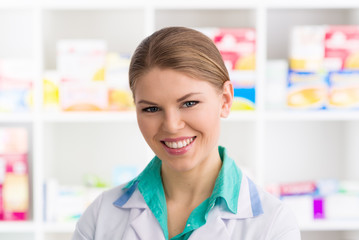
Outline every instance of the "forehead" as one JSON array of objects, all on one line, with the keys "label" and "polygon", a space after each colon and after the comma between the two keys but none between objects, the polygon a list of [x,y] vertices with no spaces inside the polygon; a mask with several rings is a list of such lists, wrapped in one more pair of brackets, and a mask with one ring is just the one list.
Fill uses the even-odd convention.
[{"label": "forehead", "polygon": [[154,68],[141,77],[137,82],[135,92],[136,99],[142,98],[155,97],[164,97],[169,98],[176,97],[180,97],[191,92],[198,92],[210,94],[216,92],[214,86],[208,82],[204,80],[197,79],[190,76],[181,72],[170,69],[164,69]]}]

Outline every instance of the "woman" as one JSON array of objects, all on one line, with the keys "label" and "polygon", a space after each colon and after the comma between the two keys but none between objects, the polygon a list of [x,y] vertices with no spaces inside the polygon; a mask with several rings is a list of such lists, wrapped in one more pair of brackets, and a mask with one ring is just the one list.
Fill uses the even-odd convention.
[{"label": "woman", "polygon": [[228,157],[225,148],[218,146],[220,131],[220,119],[229,115],[233,97],[233,87],[229,79],[228,73],[219,52],[211,40],[197,31],[181,27],[170,27],[157,31],[143,41],[136,50],[130,63],[129,80],[136,107],[138,125],[146,141],[156,156],[138,177],[126,184],[103,193],[84,213],[78,223],[73,238],[74,240],[83,239],[147,239],[151,240],[170,239],[220,239],[293,240],[300,239],[300,234],[293,215],[281,202],[259,188],[237,168],[233,160]]}]

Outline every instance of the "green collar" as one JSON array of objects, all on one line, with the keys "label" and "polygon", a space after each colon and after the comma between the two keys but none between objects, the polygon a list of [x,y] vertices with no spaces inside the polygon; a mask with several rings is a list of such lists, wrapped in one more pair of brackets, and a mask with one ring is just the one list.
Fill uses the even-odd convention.
[{"label": "green collar", "polygon": [[[192,231],[200,227],[206,223],[207,217],[210,210],[222,199],[226,204],[228,210],[234,214],[237,213],[238,199],[242,177],[242,173],[238,168],[233,160],[227,156],[226,149],[223,147],[219,146],[218,149],[222,162],[222,167],[217,177],[213,191],[210,197],[203,202],[196,208],[191,213],[187,221],[186,226],[183,232],[171,239],[188,239]],[[164,233],[166,239],[168,239],[167,214],[167,207],[161,176],[161,168],[162,162],[156,155],[152,160],[138,177],[129,182],[124,188],[129,188],[136,182],[138,182],[138,189],[143,196],[146,203],[158,221]]]}]

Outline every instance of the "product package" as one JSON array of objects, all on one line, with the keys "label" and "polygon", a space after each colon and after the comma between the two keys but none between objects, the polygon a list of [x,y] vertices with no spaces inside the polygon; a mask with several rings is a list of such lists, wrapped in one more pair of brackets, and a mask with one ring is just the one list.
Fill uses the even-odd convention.
[{"label": "product package", "polygon": [[275,60],[271,60],[267,61],[266,68],[266,107],[270,109],[284,109],[286,106],[287,84],[288,68],[288,62],[283,59],[279,59]]},{"label": "product package", "polygon": [[44,219],[46,222],[57,223],[76,222],[80,217],[85,210],[106,188],[91,187],[87,187],[82,185],[78,185],[70,186],[60,184],[57,180],[50,179],[45,182],[44,187]]},{"label": "product package", "polygon": [[255,110],[255,82],[256,50],[256,34],[255,29],[249,28],[200,28],[197,29],[212,39],[222,56],[224,62],[229,73],[232,82],[234,86],[234,101],[232,106],[232,110]]},{"label": "product package", "polygon": [[107,109],[108,105],[108,92],[106,84],[103,82],[63,82],[60,86],[60,100],[62,109],[66,111],[102,111]]},{"label": "product package", "polygon": [[328,74],[329,91],[329,95],[328,108],[335,109],[359,109],[359,71],[343,70],[330,72]]},{"label": "product package", "polygon": [[96,81],[104,81],[104,69],[107,46],[106,42],[104,40],[90,39],[77,39],[73,40],[60,40],[57,44],[57,68],[60,74],[62,81],[78,81],[89,82],[93,80]]},{"label": "product package", "polygon": [[32,90],[34,74],[33,69],[34,71],[33,62],[29,59],[0,59],[0,112],[19,112],[30,111],[32,106]]},{"label": "product package", "polygon": [[26,129],[20,128],[0,128],[0,220],[22,221],[28,219],[29,209],[29,201],[30,191],[28,163],[28,159],[27,152],[28,152],[27,133]]},{"label": "product package", "polygon": [[60,79],[60,75],[57,71],[53,70],[51,71],[47,71],[44,73],[43,80],[43,101],[44,109],[47,111],[59,110],[59,93]]},{"label": "product package", "polygon": [[325,63],[327,70],[331,71],[344,70],[342,69],[351,70],[359,70],[359,26],[345,25],[347,26],[328,26],[325,36]]},{"label": "product package", "polygon": [[132,95],[128,85],[128,72],[130,61],[130,54],[123,54],[111,53],[107,51],[107,43],[103,40],[60,40],[57,47],[58,51],[57,60],[57,73],[60,80],[58,82],[55,74],[47,74],[44,78],[44,103],[48,106],[56,106],[57,98],[61,109],[65,111],[115,111],[134,110],[134,105]]},{"label": "product package", "polygon": [[325,36],[326,26],[297,26],[292,29],[290,36],[290,42],[289,65],[291,70],[295,71],[314,72],[323,70],[324,48],[324,42]]},{"label": "product package", "polygon": [[301,72],[289,71],[288,77],[287,98],[287,104],[289,108],[294,109],[325,109],[327,105],[328,99],[328,86],[326,80],[326,75],[318,72]]},{"label": "product package", "polygon": [[231,110],[254,110],[255,108],[255,72],[253,71],[234,71],[230,72],[230,77],[233,84],[234,90],[234,97],[232,106]]},{"label": "product package", "polygon": [[139,172],[139,168],[138,167],[134,165],[130,165],[126,166],[127,165],[118,165],[120,166],[116,166],[113,170],[112,177],[112,184],[113,186],[117,186],[127,182],[131,180],[137,176]]},{"label": "product package", "polygon": [[267,190],[291,207],[299,222],[308,222],[316,220],[332,220],[359,221],[359,182],[353,181],[341,181],[334,179],[321,179],[323,180],[312,181],[294,182],[268,185]]},{"label": "product package", "polygon": [[128,74],[130,62],[130,54],[122,54],[108,53],[106,60],[106,65],[105,69],[106,71],[106,83],[108,87],[108,110],[113,111],[119,111],[134,110],[134,104],[131,91],[129,87]]}]

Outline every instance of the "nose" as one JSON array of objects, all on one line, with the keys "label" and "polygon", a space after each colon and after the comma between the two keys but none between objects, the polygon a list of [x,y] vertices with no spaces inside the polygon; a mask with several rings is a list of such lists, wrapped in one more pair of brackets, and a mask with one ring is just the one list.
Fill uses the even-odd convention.
[{"label": "nose", "polygon": [[181,115],[179,111],[174,109],[175,110],[171,110],[164,112],[163,122],[162,123],[162,127],[163,131],[165,131],[169,133],[175,133],[179,131],[177,130],[183,129],[185,125],[185,121],[183,120]]}]

